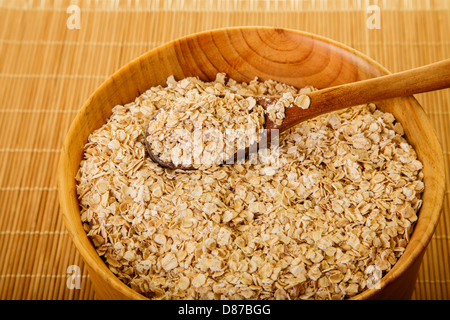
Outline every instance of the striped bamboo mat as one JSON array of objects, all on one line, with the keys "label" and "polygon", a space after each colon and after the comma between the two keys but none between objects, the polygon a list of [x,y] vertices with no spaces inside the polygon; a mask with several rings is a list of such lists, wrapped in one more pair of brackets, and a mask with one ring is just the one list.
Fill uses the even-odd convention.
[{"label": "striped bamboo mat", "polygon": [[[393,72],[415,67],[450,57],[450,0],[391,0],[387,1],[343,0],[339,1],[311,0],[284,1],[280,0],[233,0],[152,0],[128,1],[0,0],[0,268],[0,299],[96,299],[82,260],[66,231],[59,211],[56,174],[60,150],[66,133],[79,108],[95,89],[110,75],[124,64],[154,47],[173,39],[202,30],[231,26],[260,25],[284,27],[312,32],[344,43],[372,57]],[[441,221],[425,255],[413,299],[449,299],[450,295],[450,202],[447,190]],[[445,165],[449,168],[450,152],[450,89],[416,96],[430,117],[444,149]],[[67,282],[71,266],[79,267],[82,277],[80,289],[72,288]],[[379,20],[370,20],[377,11],[366,12],[370,5],[377,5],[380,10]],[[80,9],[80,21],[75,19],[72,3]],[[449,187],[450,183],[449,169],[445,178]]]}]

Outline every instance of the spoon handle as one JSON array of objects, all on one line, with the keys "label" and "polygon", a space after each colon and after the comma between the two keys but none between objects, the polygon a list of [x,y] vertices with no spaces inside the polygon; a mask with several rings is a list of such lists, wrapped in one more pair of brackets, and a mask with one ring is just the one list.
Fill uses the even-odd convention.
[{"label": "spoon handle", "polygon": [[286,109],[286,115],[285,120],[278,130],[282,131],[286,130],[303,121],[325,113],[353,106],[396,97],[401,97],[431,91],[438,90],[450,87],[450,59],[449,59],[406,71],[342,85],[313,92],[307,95],[311,98],[311,103],[309,108],[304,110],[296,106]]}]

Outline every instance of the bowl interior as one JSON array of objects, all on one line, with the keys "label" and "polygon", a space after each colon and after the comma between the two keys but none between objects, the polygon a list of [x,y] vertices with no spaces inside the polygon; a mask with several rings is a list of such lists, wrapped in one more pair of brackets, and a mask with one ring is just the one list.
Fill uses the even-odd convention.
[{"label": "bowl interior", "polygon": [[[223,72],[238,81],[249,81],[257,77],[263,80],[273,79],[298,87],[313,85],[319,89],[379,76],[388,73],[382,66],[356,51],[334,41],[299,31],[272,28],[246,27],[214,30],[197,34],[174,41],[152,50],[123,67],[102,84],[86,102],[75,119],[66,137],[60,160],[58,183],[61,209],[68,231],[91,272],[106,282],[109,290],[118,290],[117,298],[144,298],[116,278],[100,258],[82,228],[76,190],[75,176],[83,155],[83,148],[90,133],[102,126],[111,114],[111,110],[115,105],[128,103],[151,87],[157,85],[164,85],[168,76],[174,75],[177,80],[193,75],[207,81],[214,80],[217,72]],[[405,97],[376,102],[379,108],[392,113],[403,124],[408,141],[414,146],[423,165],[425,188],[423,196],[423,205],[409,245],[401,258],[390,272],[381,281],[382,288],[399,276],[422,254],[436,227],[444,196],[443,158],[440,146],[424,111],[413,97]],[[367,290],[356,298],[369,298],[374,292]]]}]

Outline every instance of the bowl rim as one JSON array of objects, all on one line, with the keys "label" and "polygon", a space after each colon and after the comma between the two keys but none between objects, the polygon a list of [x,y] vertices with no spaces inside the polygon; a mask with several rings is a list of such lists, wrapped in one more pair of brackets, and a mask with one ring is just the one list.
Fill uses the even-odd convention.
[{"label": "bowl rim", "polygon": [[[221,33],[232,30],[249,30],[253,31],[264,30],[280,30],[286,33],[298,35],[322,41],[332,46],[340,48],[364,60],[384,74],[392,73],[379,63],[361,52],[340,42],[326,37],[305,31],[282,27],[260,26],[241,26],[217,28],[194,33],[180,37],[153,48],[128,62],[117,70],[98,87],[94,91],[81,107],[78,112],[65,136],[59,160],[57,176],[58,184],[58,196],[60,204],[60,212],[63,216],[63,220],[71,238],[87,267],[88,271],[92,271],[113,287],[131,299],[148,299],[148,298],[134,290],[119,279],[108,267],[97,253],[87,235],[81,240],[76,235],[74,227],[69,222],[70,206],[62,199],[70,197],[70,188],[63,164],[68,160],[69,156],[67,148],[68,142],[71,136],[76,135],[75,127],[89,107],[94,97],[129,68],[129,66],[158,53],[180,41],[186,41],[204,35],[211,35],[215,33]],[[398,263],[404,255],[403,254],[389,272],[382,277],[378,287],[365,290],[350,298],[350,300],[368,299],[378,291],[386,287],[397,278],[401,276],[416,259],[421,257],[433,235],[440,217],[444,199],[445,181],[438,189],[439,193],[437,197],[441,201],[435,206],[438,213],[433,214],[428,226],[422,236],[423,247],[417,247],[412,248],[408,258],[402,260],[401,269]],[[442,171],[440,175],[444,176],[444,159],[441,145],[434,131],[430,133],[438,145],[438,154],[434,156],[442,165],[434,169]],[[428,122],[428,118],[422,107],[412,95],[403,99],[410,99],[423,119]],[[411,239],[415,236],[413,231]],[[409,249],[407,244],[405,252]],[[73,181],[76,177],[71,177]],[[77,204],[78,199],[75,194]]]}]

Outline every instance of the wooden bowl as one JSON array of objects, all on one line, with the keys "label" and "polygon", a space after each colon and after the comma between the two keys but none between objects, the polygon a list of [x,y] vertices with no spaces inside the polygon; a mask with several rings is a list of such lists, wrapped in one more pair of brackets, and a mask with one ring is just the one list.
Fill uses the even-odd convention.
[{"label": "wooden bowl", "polygon": [[[384,67],[359,52],[329,39],[299,31],[265,27],[239,27],[202,32],[173,41],[152,50],[124,66],[101,85],[86,102],[77,115],[71,126],[64,143],[60,160],[58,178],[60,205],[65,223],[74,243],[84,260],[94,288],[100,299],[146,299],[143,295],[136,292],[120,281],[108,268],[98,255],[83,229],[80,217],[80,209],[77,197],[75,176],[83,155],[83,149],[90,133],[102,126],[110,116],[115,105],[128,103],[152,86],[163,85],[170,74],[179,79],[189,76],[197,76],[203,80],[214,80],[217,72],[224,72],[238,81],[250,81],[256,76],[263,80],[273,79],[298,87],[312,85],[318,88],[323,88],[379,76],[389,73]],[[407,138],[417,151],[419,159],[423,162],[425,190],[423,194],[423,202],[413,234],[404,253],[395,265],[382,279],[377,288],[369,289],[352,298],[357,299],[407,299],[411,297],[424,252],[438,223],[444,196],[444,164],[442,150],[427,116],[413,96],[376,102],[379,108],[392,113],[402,123]]]}]

